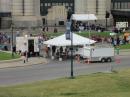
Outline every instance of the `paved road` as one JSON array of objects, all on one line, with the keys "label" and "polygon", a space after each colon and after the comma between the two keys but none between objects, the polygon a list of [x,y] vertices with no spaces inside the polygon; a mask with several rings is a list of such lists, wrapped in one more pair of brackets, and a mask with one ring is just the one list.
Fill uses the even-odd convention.
[{"label": "paved road", "polygon": [[[69,77],[70,75],[70,61],[64,61],[62,62],[56,61],[51,62],[47,64],[42,64],[30,66],[22,67],[12,68],[0,69],[0,86],[4,86],[20,84],[33,82],[43,80],[47,80],[59,78],[65,77]],[[120,56],[121,60],[121,63],[119,64],[114,63],[116,62],[108,63],[96,63],[86,64],[78,63],[74,62],[74,74],[75,76],[99,72],[106,72],[110,71],[110,64],[112,65],[114,69],[125,69],[129,67],[130,67],[130,59],[129,55],[125,56]]]}]

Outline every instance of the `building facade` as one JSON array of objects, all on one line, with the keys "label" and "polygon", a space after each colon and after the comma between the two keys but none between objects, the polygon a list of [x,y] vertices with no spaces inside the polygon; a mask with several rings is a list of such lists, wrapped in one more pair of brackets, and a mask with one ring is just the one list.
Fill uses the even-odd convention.
[{"label": "building facade", "polygon": [[40,0],[40,10],[44,26],[45,24],[50,25],[65,25],[66,17],[67,17],[67,13],[68,9],[71,9],[74,13],[74,6],[75,8],[74,1],[75,0]]},{"label": "building facade", "polygon": [[[64,26],[66,21],[68,9],[69,10],[71,9],[72,12],[78,14],[95,14],[99,20],[95,21],[96,23],[105,24],[105,19],[106,11],[110,12],[111,4],[111,0],[8,0],[11,4],[10,8],[11,10],[11,15],[10,20],[16,25],[14,26],[21,27],[36,27],[44,25],[55,26],[55,25],[60,26]],[[2,0],[4,1],[6,0]]]},{"label": "building facade", "polygon": [[113,16],[114,22],[115,27],[117,23],[122,22],[128,23],[129,24],[125,26],[128,27],[130,26],[130,0],[112,0],[111,8],[112,6],[111,12]]},{"label": "building facade", "polygon": [[13,23],[19,27],[34,27],[42,25],[41,23],[40,8],[40,0],[12,0],[12,19]]},{"label": "building facade", "polygon": [[9,18],[11,15],[11,0],[0,0],[0,28],[6,27],[9,26],[7,22],[11,19]]},{"label": "building facade", "polygon": [[[97,24],[101,24],[105,25],[106,20],[105,15],[106,15],[106,11],[110,12],[111,8],[110,4],[111,6],[111,0],[75,0],[75,13],[91,14],[95,14],[97,16],[98,20],[96,22]],[[110,22],[111,17],[108,19],[109,21]]]},{"label": "building facade", "polygon": [[[59,25],[60,25],[61,22],[65,22],[66,20],[67,12],[70,7],[73,12],[73,13],[80,14],[95,14],[98,18],[99,19],[95,22],[105,25],[105,19],[106,21],[105,14],[106,16],[106,11],[110,12],[111,8],[110,10],[111,6],[110,7],[111,3],[111,0],[41,0],[40,11],[43,18],[43,24],[54,25],[54,24]],[[109,18],[109,22],[110,20],[112,18]]]}]

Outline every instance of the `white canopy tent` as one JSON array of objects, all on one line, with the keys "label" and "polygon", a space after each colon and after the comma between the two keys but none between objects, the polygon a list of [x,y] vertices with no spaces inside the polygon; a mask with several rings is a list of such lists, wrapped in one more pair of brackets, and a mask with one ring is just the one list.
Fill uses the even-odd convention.
[{"label": "white canopy tent", "polygon": [[[57,46],[70,46],[71,44],[71,40],[66,40],[66,38],[65,34],[62,35],[57,37],[49,40],[48,41],[44,41],[44,44],[50,45],[54,46],[52,45]],[[81,45],[90,44],[94,44],[96,41],[83,37],[74,33],[73,34],[73,45]]]},{"label": "white canopy tent", "polygon": [[93,14],[72,14],[71,19],[73,20],[80,21],[84,21],[97,20],[97,17]]}]

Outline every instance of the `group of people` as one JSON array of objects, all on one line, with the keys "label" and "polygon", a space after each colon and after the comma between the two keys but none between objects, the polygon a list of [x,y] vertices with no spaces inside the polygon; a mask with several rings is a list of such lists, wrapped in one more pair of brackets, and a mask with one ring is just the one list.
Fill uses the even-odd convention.
[{"label": "group of people", "polygon": [[0,44],[9,43],[10,43],[10,37],[5,33],[0,32]]},{"label": "group of people", "polygon": [[129,43],[129,39],[128,41],[126,36],[122,37],[116,36],[118,37],[111,37],[111,44],[114,46],[119,46],[120,45]]},{"label": "group of people", "polygon": [[1,45],[0,49],[7,51],[8,49],[8,45],[9,45],[11,40],[9,36],[5,33],[0,32],[0,47]]},{"label": "group of people", "polygon": [[91,30],[103,32],[105,29],[106,28],[102,26],[104,25],[99,24],[95,25],[97,24],[84,23],[80,22],[73,22],[72,25],[72,30],[75,31],[83,31],[88,30],[86,31]]},{"label": "group of people", "polygon": [[119,35],[116,36],[104,37],[93,35],[92,35],[91,39],[92,39],[98,42],[98,43],[102,43],[100,42],[105,43],[110,43],[114,46],[118,46],[123,44],[127,44],[129,41],[126,36],[117,36]]},{"label": "group of people", "polygon": [[61,58],[63,59],[64,57],[64,59],[67,58],[69,52],[67,48],[68,47],[64,47],[60,46],[62,47],[51,46],[51,47],[46,45],[44,48],[45,56],[45,57],[49,57],[52,56],[56,58],[56,59]]},{"label": "group of people", "polygon": [[48,32],[49,28],[47,27],[43,27],[42,30],[44,32]]}]

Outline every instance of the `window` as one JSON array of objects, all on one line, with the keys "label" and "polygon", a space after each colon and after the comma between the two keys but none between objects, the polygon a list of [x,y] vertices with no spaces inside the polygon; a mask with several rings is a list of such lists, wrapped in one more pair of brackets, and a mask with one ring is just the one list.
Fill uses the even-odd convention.
[{"label": "window", "polygon": [[45,3],[46,8],[47,7],[47,3]]},{"label": "window", "polygon": [[49,4],[48,2],[48,6],[51,6],[50,2]]},{"label": "window", "polygon": [[119,1],[117,4],[117,9],[121,9],[121,3]]},{"label": "window", "polygon": [[114,9],[114,3],[111,4],[111,9]]},{"label": "window", "polygon": [[73,3],[70,3],[70,6],[73,6]]},{"label": "window", "polygon": [[59,3],[59,5],[62,5],[62,3]]},{"label": "window", "polygon": [[69,4],[67,3],[64,4],[67,6],[69,6]]},{"label": "window", "polygon": [[56,3],[52,3],[52,6],[56,6]]},{"label": "window", "polygon": [[63,3],[63,6],[65,6],[65,3]]},{"label": "window", "polygon": [[128,2],[128,9],[130,9],[130,2]]},{"label": "window", "polygon": [[127,9],[128,7],[128,3],[126,2],[124,2],[125,7],[123,8]]},{"label": "window", "polygon": [[43,6],[43,3],[41,3],[41,6]]},{"label": "window", "polygon": [[116,6],[114,6],[116,10],[117,8],[118,10],[118,4],[117,6],[118,3],[116,1],[114,5]]},{"label": "window", "polygon": [[121,4],[121,9],[124,9],[125,7],[125,3],[123,1]]}]

